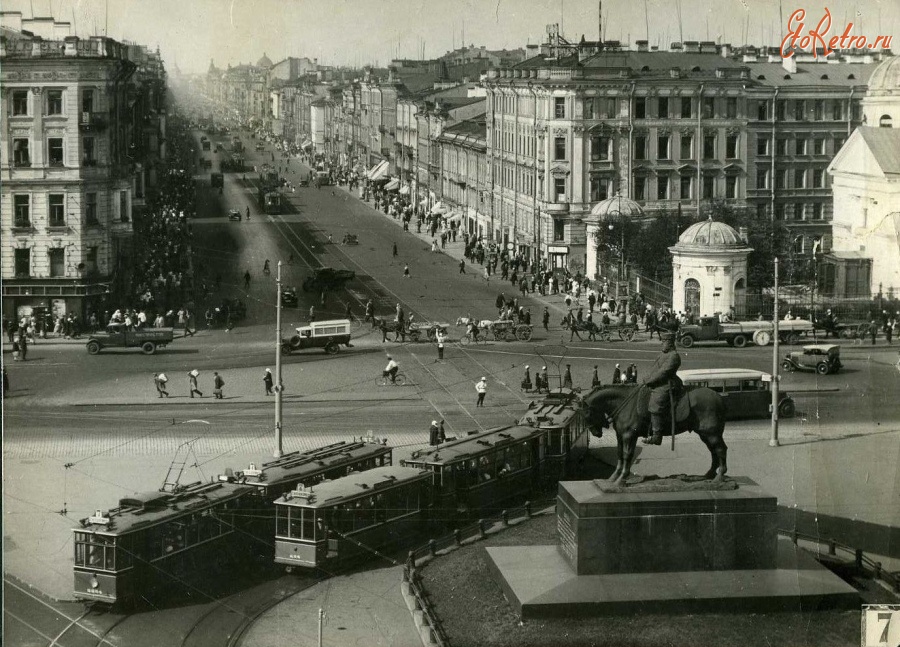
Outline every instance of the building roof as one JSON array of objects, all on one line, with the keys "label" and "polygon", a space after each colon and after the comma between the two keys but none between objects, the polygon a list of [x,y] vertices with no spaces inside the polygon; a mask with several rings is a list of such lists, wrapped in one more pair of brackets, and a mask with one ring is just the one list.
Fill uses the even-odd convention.
[{"label": "building roof", "polygon": [[679,237],[677,247],[698,247],[717,248],[746,247],[746,243],[742,241],[737,231],[730,226],[722,222],[715,221],[710,219],[696,223],[687,228]]},{"label": "building roof", "polygon": [[781,63],[758,62],[742,64],[750,69],[750,80],[762,85],[783,88],[807,86],[821,86],[847,88],[866,84],[876,68],[873,64],[849,63],[798,63],[796,73],[788,73]]},{"label": "building roof", "polygon": [[273,62],[269,59],[265,53],[257,62],[256,65],[257,68],[266,69],[273,67]]},{"label": "building roof", "polygon": [[873,96],[888,93],[896,93],[900,92],[900,56],[893,56],[885,60],[875,68],[870,77],[868,83],[868,95]]},{"label": "building roof", "polygon": [[642,209],[638,203],[626,197],[619,194],[598,202],[592,209],[589,215],[601,218],[614,217],[643,217],[644,214]]},{"label": "building roof", "polygon": [[888,175],[900,175],[900,128],[882,128],[863,126],[858,128],[859,133],[884,173]]},{"label": "building roof", "polygon": [[444,129],[439,138],[442,141],[449,143],[473,147],[486,150],[486,115],[483,113],[470,119],[465,120]]},{"label": "building roof", "polygon": [[282,499],[277,500],[276,504],[310,508],[330,507],[345,500],[372,494],[380,490],[412,481],[430,479],[430,471],[400,466],[383,466],[355,473],[335,480],[320,483],[299,494],[289,493]]}]

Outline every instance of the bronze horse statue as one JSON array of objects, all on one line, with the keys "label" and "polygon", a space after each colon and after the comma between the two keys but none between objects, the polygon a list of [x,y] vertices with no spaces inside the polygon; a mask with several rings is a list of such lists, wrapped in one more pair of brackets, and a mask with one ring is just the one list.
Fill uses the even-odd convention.
[{"label": "bronze horse statue", "polygon": [[[597,388],[585,398],[586,423],[593,436],[601,437],[603,428],[611,424],[617,435],[617,467],[609,480],[623,487],[631,473],[637,439],[648,434],[650,424],[647,406],[650,391],[647,386],[613,385]],[[695,432],[708,448],[712,461],[711,466],[705,477],[719,482],[723,480],[727,470],[727,447],[723,439],[725,420],[724,402],[717,393],[707,388],[694,388],[683,393],[675,405],[675,435],[689,431]],[[671,426],[667,424],[664,435],[671,436]]]}]

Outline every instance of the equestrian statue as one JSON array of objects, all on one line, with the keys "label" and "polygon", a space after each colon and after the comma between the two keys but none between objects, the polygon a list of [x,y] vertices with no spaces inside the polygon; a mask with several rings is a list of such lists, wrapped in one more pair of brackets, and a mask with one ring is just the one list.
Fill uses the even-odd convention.
[{"label": "equestrian statue", "polygon": [[663,436],[671,436],[674,450],[674,435],[689,431],[695,432],[709,449],[712,463],[704,477],[719,482],[723,481],[727,470],[727,447],[723,439],[725,420],[724,403],[720,395],[708,388],[695,388],[685,391],[676,373],[682,361],[675,348],[675,336],[671,333],[662,333],[662,350],[642,385],[611,385],[597,388],[585,398],[586,422],[592,434],[600,438],[603,428],[612,425],[617,437],[617,466],[609,480],[619,486],[625,486],[631,471],[637,439],[642,436],[645,444],[661,445]]}]

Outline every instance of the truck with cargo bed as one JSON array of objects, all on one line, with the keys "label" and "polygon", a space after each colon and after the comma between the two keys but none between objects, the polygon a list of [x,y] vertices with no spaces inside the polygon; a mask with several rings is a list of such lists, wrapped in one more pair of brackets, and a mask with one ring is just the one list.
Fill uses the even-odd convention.
[{"label": "truck with cargo bed", "polygon": [[[730,346],[743,348],[751,341],[760,346],[768,345],[772,340],[774,333],[774,325],[772,321],[754,321],[727,323],[721,322],[718,317],[701,317],[697,324],[682,325],[677,334],[677,342],[686,349],[698,342],[707,342],[724,341]],[[779,340],[784,343],[798,343],[801,337],[813,331],[813,323],[804,320],[779,321]]]}]

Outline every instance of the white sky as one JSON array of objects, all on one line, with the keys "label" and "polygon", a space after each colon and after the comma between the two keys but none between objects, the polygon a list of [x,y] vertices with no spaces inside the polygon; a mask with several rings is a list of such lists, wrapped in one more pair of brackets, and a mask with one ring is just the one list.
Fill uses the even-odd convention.
[{"label": "white sky", "polygon": [[[275,62],[292,55],[318,58],[321,64],[340,65],[385,64],[393,57],[418,58],[424,45],[425,57],[435,57],[461,44],[464,30],[466,43],[484,45],[490,49],[513,48],[543,41],[547,23],[562,23],[562,33],[571,40],[597,39],[598,1],[589,0],[3,0],[2,11],[21,11],[25,17],[54,15],[59,20],[74,21],[78,36],[108,33],[110,37],[160,48],[169,68],[175,61],[184,72],[202,72],[213,57],[218,67],[255,61],[265,53]],[[780,44],[790,12],[801,7],[807,9],[809,27],[818,22],[826,5],[833,15],[832,34],[843,31],[848,20],[855,23],[853,34],[866,36],[870,41],[880,34],[899,36],[892,49],[900,53],[900,0],[603,0],[605,38],[632,42],[646,37],[648,24],[651,44],[663,45],[683,38],[687,40],[719,40],[739,44],[746,40],[754,44]]]}]

